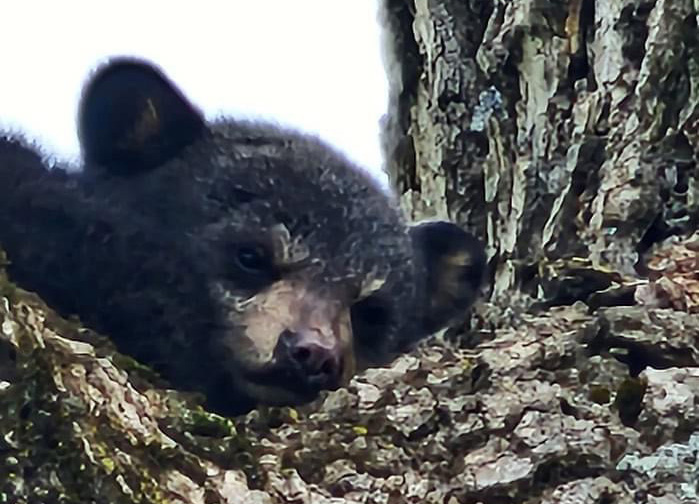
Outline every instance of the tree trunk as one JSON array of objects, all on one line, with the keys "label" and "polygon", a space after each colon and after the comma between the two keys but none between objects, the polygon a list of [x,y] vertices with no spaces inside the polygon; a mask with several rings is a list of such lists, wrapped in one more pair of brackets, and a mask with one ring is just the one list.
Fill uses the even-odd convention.
[{"label": "tree trunk", "polygon": [[506,1],[386,1],[393,36],[388,36],[392,93],[384,143],[390,156],[389,172],[412,218],[450,217],[486,239],[493,265],[493,301],[504,296],[511,305],[514,291],[536,300],[545,297],[536,278],[540,264],[573,259],[589,261],[591,269],[610,269],[634,279],[646,271],[644,255],[652,245],[672,235],[682,235],[696,228],[699,207],[696,169],[698,48],[695,6],[690,0],[650,2],[573,0],[564,3],[541,0]]},{"label": "tree trunk", "polygon": [[499,408],[507,421],[490,423],[482,445],[466,451],[460,500],[471,502],[643,502],[697,502],[697,478],[682,457],[697,454],[697,393],[699,326],[695,314],[699,309],[699,241],[694,234],[699,216],[697,149],[699,63],[696,3],[686,0],[611,0],[599,1],[385,0],[385,11],[392,35],[387,37],[391,103],[384,130],[384,146],[389,154],[388,171],[411,218],[449,217],[477,233],[488,245],[491,281],[475,325],[485,330],[464,335],[460,343],[473,349],[490,381],[475,395],[487,405],[484,414],[491,419]]},{"label": "tree trunk", "polygon": [[699,277],[699,239],[692,234],[699,216],[697,181],[697,7],[688,0],[573,0],[564,4],[541,0],[381,0],[392,99],[383,137],[390,177],[410,219],[449,217],[479,235],[487,245],[490,261],[488,289],[472,317],[471,328],[457,327],[386,369],[369,370],[347,386],[304,408],[265,408],[230,421],[198,409],[197,399],[167,390],[148,370],[114,352],[108,341],[57,316],[38,299],[0,278],[0,503],[102,502],[263,503],[552,503],[598,502],[667,504],[698,501],[695,463],[699,449]]}]

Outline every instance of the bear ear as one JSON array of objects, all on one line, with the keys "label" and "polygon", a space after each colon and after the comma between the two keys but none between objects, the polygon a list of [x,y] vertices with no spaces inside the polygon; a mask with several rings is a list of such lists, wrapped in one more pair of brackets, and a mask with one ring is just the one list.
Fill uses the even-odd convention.
[{"label": "bear ear", "polygon": [[456,318],[464,314],[476,299],[483,280],[486,267],[486,257],[484,247],[479,240],[456,225],[445,221],[419,223],[411,227],[410,232],[415,252],[424,275],[425,296],[421,298],[426,305],[423,309],[423,323],[425,332],[430,334],[446,326]]},{"label": "bear ear", "polygon": [[112,60],[96,71],[83,90],[78,116],[78,133],[86,166],[97,165],[103,166],[114,173],[126,174],[151,169],[169,160],[201,136],[204,130],[204,119],[202,113],[192,105],[158,68],[145,61],[127,58],[117,58]]}]

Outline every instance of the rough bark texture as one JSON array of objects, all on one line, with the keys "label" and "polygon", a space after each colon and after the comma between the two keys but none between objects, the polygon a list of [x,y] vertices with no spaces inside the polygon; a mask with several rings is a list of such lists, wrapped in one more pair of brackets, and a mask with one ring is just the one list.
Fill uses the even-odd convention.
[{"label": "rough bark texture", "polygon": [[487,417],[500,408],[502,421],[489,422],[481,444],[456,454],[451,464],[462,465],[460,502],[699,502],[694,462],[697,451],[694,380],[697,376],[699,266],[696,227],[699,211],[697,195],[698,56],[697,5],[689,0],[622,0],[600,1],[385,0],[385,15],[395,35],[387,37],[392,107],[385,124],[384,145],[390,155],[388,170],[411,218],[449,217],[476,231],[489,245],[491,285],[473,326],[482,328],[460,340],[476,354],[489,383],[475,393]]},{"label": "rough bark texture", "polygon": [[659,503],[699,502],[695,461],[699,455],[699,235],[691,235],[699,218],[697,179],[697,6],[688,0],[572,0],[567,3],[542,0],[382,0],[392,92],[384,138],[389,170],[410,218],[449,217],[476,231],[487,243],[491,259],[490,286],[467,331],[458,328],[385,369],[372,370],[354,379],[351,385],[303,408],[263,409],[229,421],[201,411],[195,399],[167,391],[149,371],[113,352],[107,340],[58,317],[37,298],[0,277],[0,503],[94,502],[271,503],[281,502],[349,503]]},{"label": "rough bark texture", "polygon": [[610,1],[576,0],[560,2],[542,0],[500,1],[410,1],[386,0],[387,14],[396,35],[388,37],[393,102],[383,140],[390,155],[389,172],[412,217],[448,216],[479,232],[487,241],[494,260],[493,300],[519,292],[542,298],[535,278],[541,263],[574,257],[589,259],[592,269],[612,269],[630,278],[644,272],[643,255],[656,241],[694,229],[699,215],[696,166],[698,50],[695,7],[692,1]]}]

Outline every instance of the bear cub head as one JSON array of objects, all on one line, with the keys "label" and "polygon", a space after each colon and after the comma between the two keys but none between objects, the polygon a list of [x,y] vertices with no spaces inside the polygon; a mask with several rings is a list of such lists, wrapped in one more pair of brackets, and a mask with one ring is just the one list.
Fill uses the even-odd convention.
[{"label": "bear cub head", "polygon": [[304,403],[345,384],[359,369],[386,364],[420,340],[461,316],[475,299],[485,268],[484,248],[473,236],[451,223],[440,221],[410,225],[403,220],[395,199],[386,195],[369,176],[332,148],[314,137],[270,124],[226,118],[208,121],[153,63],[131,58],[116,58],[96,70],[83,90],[77,124],[84,163],[81,172],[64,174],[61,179],[81,208],[72,254],[81,262],[77,279],[52,288],[58,303],[113,339],[119,349],[152,366],[176,387],[203,392],[211,409],[226,414],[242,413],[259,404],[291,405]]}]

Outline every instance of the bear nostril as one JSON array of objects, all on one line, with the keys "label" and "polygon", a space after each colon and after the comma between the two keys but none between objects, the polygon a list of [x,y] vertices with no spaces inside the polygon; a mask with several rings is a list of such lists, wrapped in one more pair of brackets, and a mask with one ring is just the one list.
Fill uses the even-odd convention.
[{"label": "bear nostril", "polygon": [[307,348],[302,347],[300,348],[294,348],[291,352],[291,357],[298,362],[301,363],[308,361],[311,356],[311,351]]},{"label": "bear nostril", "polygon": [[300,345],[291,350],[290,355],[291,359],[309,376],[322,374],[329,375],[333,374],[336,367],[335,362],[338,360],[332,348],[327,348],[316,344],[300,342]]},{"label": "bear nostril", "polygon": [[288,366],[296,371],[299,377],[312,386],[322,388],[333,388],[339,386],[342,370],[341,346],[336,342],[323,337],[315,331],[304,331],[296,332],[285,330],[280,337],[277,350],[280,351],[280,364]]}]

